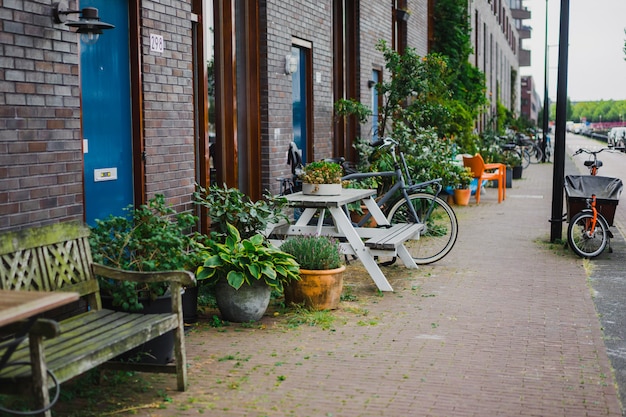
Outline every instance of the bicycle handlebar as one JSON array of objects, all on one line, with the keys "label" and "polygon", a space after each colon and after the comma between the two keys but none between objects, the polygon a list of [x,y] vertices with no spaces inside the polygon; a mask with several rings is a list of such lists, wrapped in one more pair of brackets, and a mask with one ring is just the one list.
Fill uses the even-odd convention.
[{"label": "bicycle handlebar", "polygon": [[596,154],[600,153],[605,150],[608,150],[608,148],[601,148],[601,149],[597,151],[592,151],[584,148],[580,148],[571,156],[575,156],[581,153],[585,153],[593,155],[598,155]]},{"label": "bicycle handlebar", "polygon": [[369,144],[372,147],[378,148],[383,146],[396,145],[399,143],[393,139],[389,137],[384,137],[386,138],[381,138],[378,140]]}]

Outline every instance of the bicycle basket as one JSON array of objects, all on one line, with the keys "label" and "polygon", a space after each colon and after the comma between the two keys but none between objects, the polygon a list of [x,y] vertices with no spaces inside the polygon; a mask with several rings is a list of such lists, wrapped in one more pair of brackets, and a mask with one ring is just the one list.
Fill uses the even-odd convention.
[{"label": "bicycle basket", "polygon": [[598,211],[607,221],[612,227],[615,213],[623,187],[622,181],[617,178],[599,176],[581,175],[569,175],[565,177],[565,191],[567,199],[567,220],[569,221],[574,215],[587,208],[586,199],[590,198],[592,194],[596,194],[596,207]]}]

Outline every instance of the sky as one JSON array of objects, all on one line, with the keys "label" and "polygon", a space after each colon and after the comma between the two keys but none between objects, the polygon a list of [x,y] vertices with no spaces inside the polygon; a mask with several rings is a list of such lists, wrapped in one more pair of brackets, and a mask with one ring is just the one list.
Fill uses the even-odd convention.
[{"label": "sky", "polygon": [[[626,0],[569,0],[570,13],[569,22],[568,97],[573,101],[626,100],[626,56],[623,51],[626,35],[624,31],[626,27]],[[523,21],[525,25],[532,26],[531,39],[523,40],[523,48],[531,50],[531,66],[519,68],[521,75],[532,75],[539,95],[543,100],[544,92],[544,61],[546,17],[546,1],[548,5],[548,87],[550,100],[555,101],[557,88],[560,20],[560,0],[525,0],[523,5],[531,11],[531,19]]]}]

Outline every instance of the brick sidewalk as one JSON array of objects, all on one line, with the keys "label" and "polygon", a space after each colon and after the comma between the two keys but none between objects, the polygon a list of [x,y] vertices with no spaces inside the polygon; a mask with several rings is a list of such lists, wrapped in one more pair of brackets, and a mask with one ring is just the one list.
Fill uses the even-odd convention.
[{"label": "brick sidewalk", "polygon": [[[331,330],[305,326],[289,328],[284,315],[264,317],[261,326],[248,327],[237,325],[215,330],[202,322],[187,338],[191,388],[187,393],[167,392],[173,401],[162,409],[138,410],[132,415],[151,416],[189,416],[201,414],[216,416],[509,416],[621,416],[620,405],[599,322],[590,293],[582,260],[558,245],[548,245],[553,164],[533,165],[524,171],[523,179],[514,181],[503,204],[497,204],[496,189],[488,189],[479,206],[456,208],[460,225],[459,240],[450,255],[436,264],[412,272],[398,266],[387,270],[396,292],[378,296],[371,280],[352,264],[345,284],[359,300],[343,303]],[[173,388],[171,378],[161,376],[164,387]]]}]

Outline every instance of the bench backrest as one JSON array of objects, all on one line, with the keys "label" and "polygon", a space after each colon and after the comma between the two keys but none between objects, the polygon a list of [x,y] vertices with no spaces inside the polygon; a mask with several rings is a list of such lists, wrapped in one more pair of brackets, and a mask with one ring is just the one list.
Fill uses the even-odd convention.
[{"label": "bench backrest", "polygon": [[25,230],[0,234],[0,288],[4,289],[21,290],[54,291],[72,291],[77,292],[82,296],[88,296],[87,302],[94,308],[100,309],[100,300],[98,283],[92,271],[92,259],[88,240],[89,228],[79,221],[59,223],[45,226],[30,228]]}]

